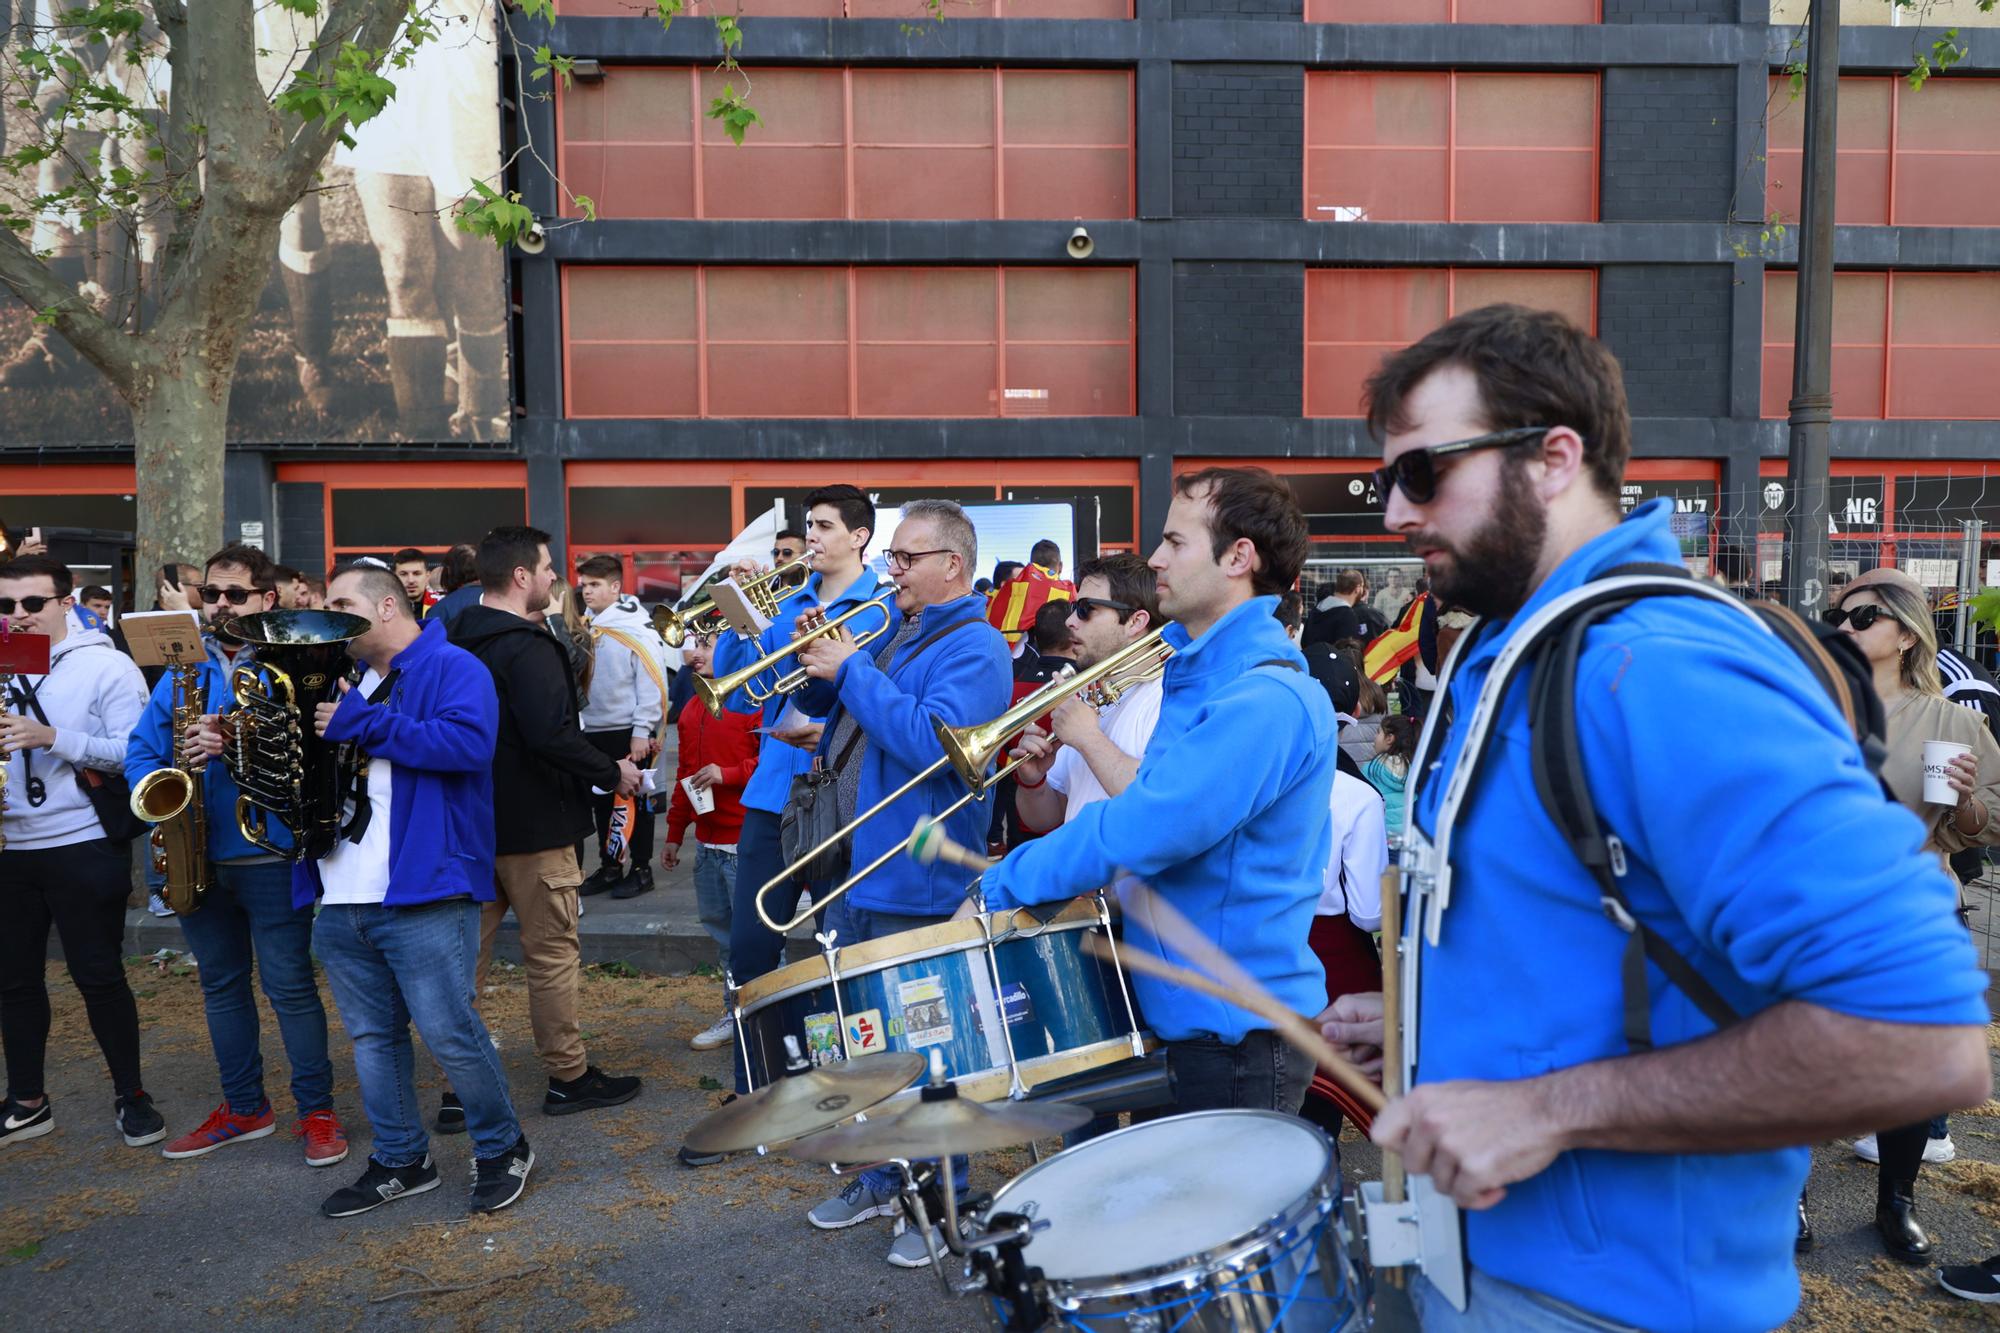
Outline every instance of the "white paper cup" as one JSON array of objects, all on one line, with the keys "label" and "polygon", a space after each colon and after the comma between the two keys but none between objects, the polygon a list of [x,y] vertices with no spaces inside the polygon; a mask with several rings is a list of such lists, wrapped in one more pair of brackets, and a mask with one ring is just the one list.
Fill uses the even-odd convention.
[{"label": "white paper cup", "polygon": [[1923,746],[1922,757],[1924,780],[1924,799],[1927,803],[1957,806],[1961,795],[1952,788],[1946,775],[1946,767],[1954,757],[1970,752],[1971,745],[1939,740],[1927,740]]},{"label": "white paper cup", "polygon": [[[692,786],[691,779],[683,779],[681,785],[690,801],[695,815],[705,815],[713,811],[715,804],[712,788],[696,788]],[[1958,747],[1962,749],[1969,747]]]}]

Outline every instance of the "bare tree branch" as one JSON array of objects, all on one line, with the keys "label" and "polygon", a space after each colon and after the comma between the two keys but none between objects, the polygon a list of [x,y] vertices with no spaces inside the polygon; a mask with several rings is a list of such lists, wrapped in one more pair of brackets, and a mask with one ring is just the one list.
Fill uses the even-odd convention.
[{"label": "bare tree branch", "polygon": [[0,282],[33,310],[53,310],[54,327],[83,355],[103,373],[117,391],[128,400],[134,395],[148,359],[141,341],[114,328],[74,290],[57,280],[30,248],[11,232],[0,231]]}]

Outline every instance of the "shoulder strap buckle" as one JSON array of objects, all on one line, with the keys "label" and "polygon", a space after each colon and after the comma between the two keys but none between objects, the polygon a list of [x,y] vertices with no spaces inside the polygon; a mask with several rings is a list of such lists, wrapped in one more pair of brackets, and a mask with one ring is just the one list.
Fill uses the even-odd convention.
[{"label": "shoulder strap buckle", "polygon": [[1600,898],[1600,904],[1607,918],[1623,932],[1628,935],[1634,934],[1638,928],[1638,924],[1623,901],[1610,894],[1602,894]]}]

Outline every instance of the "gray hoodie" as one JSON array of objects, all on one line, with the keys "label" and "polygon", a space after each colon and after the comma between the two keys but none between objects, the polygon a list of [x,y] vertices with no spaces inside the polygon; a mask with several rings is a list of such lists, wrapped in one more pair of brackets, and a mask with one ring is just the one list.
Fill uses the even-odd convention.
[{"label": "gray hoodie", "polygon": [[[18,678],[8,695],[7,708],[33,718],[36,714],[18,700],[23,686],[32,688],[40,708],[57,734],[50,748],[16,753],[8,758],[4,830],[8,849],[26,850],[62,846],[104,837],[104,831],[75,774],[78,766],[121,775],[129,738],[149,699],[142,671],[100,631],[72,631],[52,649],[49,674]],[[29,776],[41,782],[47,797],[39,807],[28,804]]]},{"label": "gray hoodie", "polygon": [[664,707],[660,688],[648,666],[623,643],[602,630],[614,629],[645,647],[664,680],[664,648],[637,598],[623,595],[612,604],[591,616],[595,656],[587,706],[581,712],[580,725],[585,732],[627,731],[633,736],[650,736],[658,729]]}]

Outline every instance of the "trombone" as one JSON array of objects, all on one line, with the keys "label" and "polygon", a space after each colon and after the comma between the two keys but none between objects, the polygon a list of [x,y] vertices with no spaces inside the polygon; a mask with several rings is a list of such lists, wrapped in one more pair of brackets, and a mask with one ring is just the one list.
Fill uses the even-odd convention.
[{"label": "trombone", "polygon": [[[758,889],[755,900],[757,915],[767,928],[784,935],[844,895],[862,880],[907,849],[919,830],[942,823],[970,802],[981,799],[1025,761],[1025,756],[1013,758],[988,777],[984,770],[1009,742],[1071,695],[1089,692],[1100,683],[1119,679],[1121,691],[1160,674],[1175,651],[1163,638],[1164,626],[1134,641],[1080,674],[1069,669],[988,722],[954,728],[940,720],[935,724],[944,755],[797,859]],[[914,831],[785,923],[773,920],[764,902],[770,892],[789,881],[803,867],[949,765],[970,788],[964,796],[916,827]]]},{"label": "trombone", "polygon": [[891,588],[837,616],[795,636],[789,643],[730,675],[720,678],[696,676],[694,686],[697,695],[713,717],[721,717],[727,698],[741,689],[750,702],[760,705],[777,695],[788,695],[805,687],[809,680],[806,668],[799,667],[780,677],[768,688],[761,688],[751,682],[812,640],[841,629],[847,621],[867,611],[878,611],[882,617],[881,625],[855,634],[855,647],[867,646],[889,629],[894,620],[889,604],[897,593]]},{"label": "trombone", "polygon": [[[679,648],[690,635],[718,631],[726,622],[713,597],[709,595],[683,610],[661,605],[652,614],[652,625],[669,647]],[[738,588],[756,609],[767,617],[774,615],[781,596],[796,590],[789,583],[790,574],[809,565],[811,554],[807,553],[776,567]]]}]

